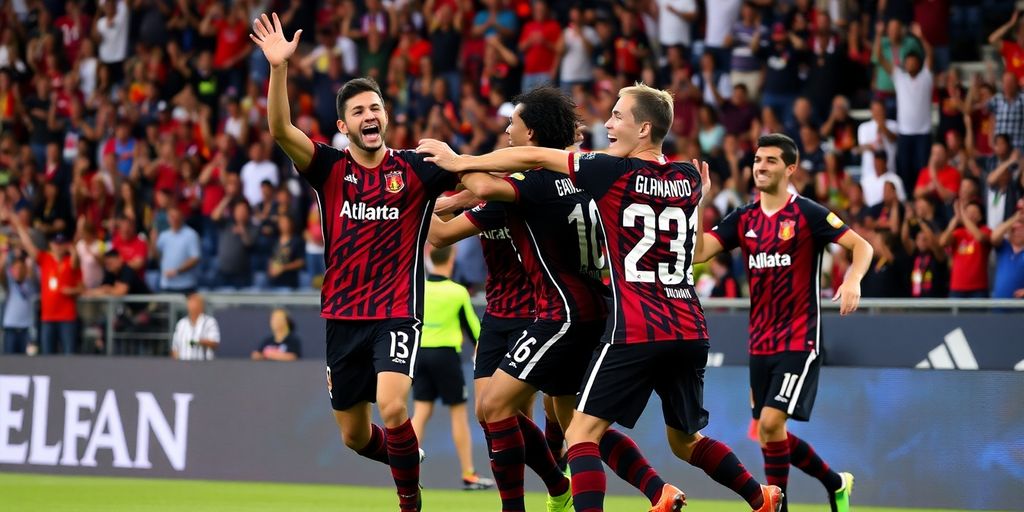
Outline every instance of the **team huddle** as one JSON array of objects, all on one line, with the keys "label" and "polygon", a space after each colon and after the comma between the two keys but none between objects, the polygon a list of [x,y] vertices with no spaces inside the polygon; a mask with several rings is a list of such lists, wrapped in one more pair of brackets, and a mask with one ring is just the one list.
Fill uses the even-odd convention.
[{"label": "team huddle", "polygon": [[[482,323],[474,369],[476,412],[486,438],[502,511],[524,511],[524,475],[527,465],[546,483],[548,510],[601,511],[606,489],[605,464],[647,497],[653,511],[680,511],[686,494],[662,479],[630,438],[611,426],[634,427],[653,391],[659,395],[671,453],[740,495],[754,511],[784,510],[789,467],[793,465],[822,481],[834,511],[848,511],[853,475],[833,471],[808,444],[786,431],[786,419],[809,420],[821,362],[820,271],[822,253],[834,242],[853,252],[853,265],[836,295],[842,315],[857,309],[861,280],[871,259],[871,247],[826,208],[788,191],[788,178],[796,169],[798,155],[794,141],[780,134],[760,138],[752,172],[760,199],[728,215],[708,234],[700,227],[710,185],[708,164],[667,161],[660,148],[673,120],[671,94],[640,84],[622,89],[606,125],[610,145],[602,154],[576,151],[577,118],[574,102],[555,88],[539,87],[520,95],[506,131],[511,147],[481,156],[458,155],[442,141],[423,140],[415,151],[385,148],[388,118],[379,87],[370,79],[353,79],[337,95],[338,129],[351,140],[345,151],[314,143],[291,122],[286,86],[287,64],[299,39],[286,40],[276,15],[255,20],[253,37],[271,64],[268,104],[269,130],[317,195],[327,247],[321,305],[327,334],[327,387],[344,444],[361,455],[391,466],[401,510],[419,511],[423,505],[418,475],[422,455],[406,409],[421,339],[425,244],[444,245],[479,234],[488,268],[486,313]],[[702,402],[709,332],[694,286],[693,265],[738,247],[749,261],[751,304],[750,340],[752,408],[764,455],[766,484],[756,481],[727,445],[699,433],[710,420]],[[537,390],[550,397],[552,421],[564,434],[569,478],[559,466],[564,453],[526,413]],[[439,194],[463,188],[445,207],[467,209],[449,220],[433,214]],[[384,427],[372,424],[370,403],[377,403]]]}]

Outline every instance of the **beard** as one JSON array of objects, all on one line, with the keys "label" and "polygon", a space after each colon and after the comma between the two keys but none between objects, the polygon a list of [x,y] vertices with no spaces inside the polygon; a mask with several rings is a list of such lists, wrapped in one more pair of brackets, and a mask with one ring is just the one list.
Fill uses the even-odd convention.
[{"label": "beard", "polygon": [[360,131],[350,131],[349,135],[350,143],[366,153],[374,153],[381,150],[384,146],[386,127],[380,124],[378,140],[372,143],[367,143],[364,139],[364,134]]}]

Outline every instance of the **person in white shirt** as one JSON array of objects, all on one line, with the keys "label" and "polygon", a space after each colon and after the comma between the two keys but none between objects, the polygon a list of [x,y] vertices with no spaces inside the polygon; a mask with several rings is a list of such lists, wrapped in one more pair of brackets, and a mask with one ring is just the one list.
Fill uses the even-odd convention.
[{"label": "person in white shirt", "polygon": [[891,158],[885,150],[880,149],[872,153],[872,161],[870,171],[865,171],[863,167],[860,181],[864,199],[865,205],[871,207],[878,205],[883,201],[885,184],[889,182],[893,183],[897,196],[901,202],[906,200],[906,195],[903,183],[899,176],[893,171],[893,167],[889,167]]},{"label": "person in white shirt", "polygon": [[120,82],[124,76],[123,63],[127,57],[129,28],[129,13],[125,0],[106,0],[102,5],[102,16],[98,17],[95,23],[94,32],[99,41],[98,54],[100,62],[110,68],[111,80],[116,83]]},{"label": "person in white shirt", "polygon": [[729,72],[731,63],[731,49],[725,46],[726,38],[731,32],[733,25],[738,19],[742,0],[715,0],[706,2],[706,14],[705,51],[709,51],[714,54],[716,70]]},{"label": "person in white shirt", "polygon": [[682,46],[691,49],[692,40],[690,23],[697,20],[697,6],[695,0],[657,0],[658,8],[658,36],[660,44],[665,48],[672,46]]},{"label": "person in white shirt", "polygon": [[173,332],[171,354],[172,358],[179,360],[214,360],[214,354],[220,343],[220,330],[216,319],[212,316],[205,313],[205,303],[203,297],[198,293],[192,293],[187,300],[187,315],[179,320]]},{"label": "person in white shirt", "polygon": [[593,49],[600,41],[598,34],[594,28],[583,23],[581,10],[577,5],[569,9],[569,23],[563,31],[563,37],[558,52],[561,56],[559,82],[563,90],[568,93],[572,93],[572,86],[578,84],[584,84],[593,80],[593,63],[592,55]]},{"label": "person in white shirt", "polygon": [[250,161],[244,164],[239,172],[243,188],[243,195],[252,207],[262,202],[261,186],[264,181],[268,181],[276,188],[280,181],[278,166],[269,159],[269,153],[263,142],[256,142],[250,147],[249,154]]},{"label": "person in white shirt", "polygon": [[[870,107],[871,119],[860,124],[857,131],[857,150],[861,156],[861,183],[865,193],[864,198],[867,206],[872,206],[881,200],[881,187],[878,186],[878,196],[870,195],[868,189],[873,181],[883,173],[896,169],[897,133],[897,122],[886,118],[885,104],[879,100],[873,100]],[[886,169],[880,173],[876,173],[875,164],[875,151],[883,151],[887,156],[886,161]]]}]

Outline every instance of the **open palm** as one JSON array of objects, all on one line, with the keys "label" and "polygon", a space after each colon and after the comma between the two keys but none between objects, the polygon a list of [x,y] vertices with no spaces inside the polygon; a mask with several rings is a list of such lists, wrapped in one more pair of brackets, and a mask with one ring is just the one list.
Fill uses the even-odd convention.
[{"label": "open palm", "polygon": [[280,65],[287,61],[295,52],[302,30],[296,31],[291,41],[286,40],[281,23],[276,13],[271,13],[272,20],[264,13],[253,22],[253,33],[249,37],[260,47],[268,61],[273,66]]}]

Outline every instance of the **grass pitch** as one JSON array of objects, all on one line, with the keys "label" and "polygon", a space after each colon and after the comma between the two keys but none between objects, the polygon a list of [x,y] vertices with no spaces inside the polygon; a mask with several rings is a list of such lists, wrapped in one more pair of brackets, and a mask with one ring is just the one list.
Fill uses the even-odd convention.
[{"label": "grass pitch", "polygon": [[[355,512],[397,512],[397,500],[393,489],[334,485],[317,485],[95,477],[59,476],[0,473],[0,510],[7,512],[316,512],[334,511]],[[500,509],[497,491],[478,491],[436,490],[426,489],[424,496],[424,510],[428,512],[488,512]],[[638,496],[611,496],[606,501],[606,512],[644,512],[650,507],[646,500]],[[734,512],[749,510],[741,500],[731,501],[688,500],[689,511]],[[544,495],[536,493],[527,493],[527,508],[533,511],[544,511]],[[810,505],[790,504],[791,512],[828,512],[827,503]],[[865,507],[854,507],[859,512],[923,512],[929,509],[908,509]]]}]

